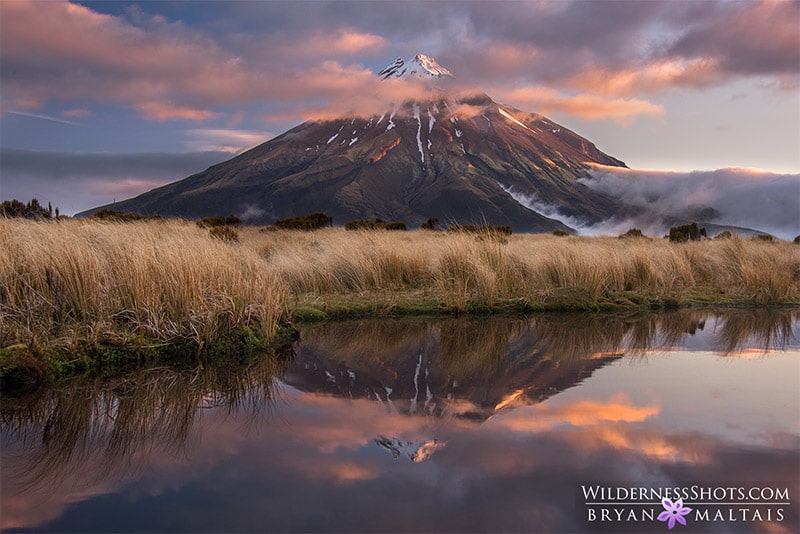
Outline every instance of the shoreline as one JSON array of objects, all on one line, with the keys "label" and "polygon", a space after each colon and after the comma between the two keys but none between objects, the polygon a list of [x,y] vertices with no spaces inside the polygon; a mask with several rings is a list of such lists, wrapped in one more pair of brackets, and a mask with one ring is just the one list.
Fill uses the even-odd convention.
[{"label": "shoreline", "polygon": [[192,222],[178,221],[121,223],[89,221],[36,222],[0,218],[0,378],[7,385],[11,376],[18,382],[49,382],[89,372],[105,375],[144,365],[196,365],[275,349],[292,339],[295,325],[350,318],[527,315],[558,312],[633,313],[678,309],[773,307],[800,308],[800,246],[786,241],[769,242],[735,237],[677,244],[659,238],[569,237],[527,234],[505,236],[489,233],[325,229],[308,232],[243,227],[233,230],[237,240],[222,240]]}]

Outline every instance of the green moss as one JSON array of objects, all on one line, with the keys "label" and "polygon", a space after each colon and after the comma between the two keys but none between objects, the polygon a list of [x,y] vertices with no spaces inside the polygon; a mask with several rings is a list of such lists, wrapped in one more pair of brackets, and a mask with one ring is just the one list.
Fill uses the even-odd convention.
[{"label": "green moss", "polygon": [[317,323],[324,322],[330,319],[327,313],[317,308],[306,306],[299,306],[292,314],[295,321],[299,323]]}]

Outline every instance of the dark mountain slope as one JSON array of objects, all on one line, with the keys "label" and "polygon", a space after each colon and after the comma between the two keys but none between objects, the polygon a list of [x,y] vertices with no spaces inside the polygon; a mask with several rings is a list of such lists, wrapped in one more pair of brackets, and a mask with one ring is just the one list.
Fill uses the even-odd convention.
[{"label": "dark mountain slope", "polygon": [[236,214],[249,223],[261,224],[318,211],[329,213],[338,225],[356,218],[406,221],[413,228],[433,216],[443,222],[482,223],[511,226],[515,231],[547,232],[568,227],[531,209],[529,200],[558,208],[559,213],[590,224],[612,216],[620,210],[615,201],[576,182],[586,175],[587,162],[624,167],[622,162],[601,152],[591,142],[540,115],[526,113],[497,103],[483,93],[457,98],[437,88],[416,101],[408,101],[383,114],[304,123],[232,159],[187,178],[108,207],[119,210],[195,219],[216,214]]}]

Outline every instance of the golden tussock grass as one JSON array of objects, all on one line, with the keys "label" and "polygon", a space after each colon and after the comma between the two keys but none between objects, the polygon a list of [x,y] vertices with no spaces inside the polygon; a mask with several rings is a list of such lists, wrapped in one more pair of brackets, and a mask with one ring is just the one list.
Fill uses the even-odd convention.
[{"label": "golden tussock grass", "polygon": [[222,242],[192,223],[178,221],[118,223],[71,220],[51,223],[0,219],[0,346],[57,341],[66,346],[81,341],[90,343],[128,332],[166,343],[179,339],[193,341],[198,349],[243,327],[258,328],[268,337],[299,308],[310,305],[325,309],[337,302],[370,303],[374,311],[391,312],[399,302],[413,308],[414,301],[454,311],[497,308],[512,303],[524,303],[523,309],[597,309],[603,306],[679,305],[691,302],[714,304],[800,304],[800,247],[791,243],[733,238],[676,244],[660,239],[623,239],[599,237],[557,237],[550,235],[477,235],[473,233],[358,231],[330,228],[312,232],[239,230],[239,242]]}]

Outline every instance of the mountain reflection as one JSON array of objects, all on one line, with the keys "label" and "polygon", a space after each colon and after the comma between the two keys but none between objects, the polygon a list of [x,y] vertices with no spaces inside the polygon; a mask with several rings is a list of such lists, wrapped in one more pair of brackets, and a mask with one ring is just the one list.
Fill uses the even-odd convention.
[{"label": "mountain reflection", "polygon": [[[695,427],[668,432],[654,424],[664,413],[663,398],[635,398],[613,383],[600,398],[570,397],[588,377],[623,357],[646,362],[648,355],[674,347],[732,357],[769,353],[797,343],[798,310],[734,310],[718,312],[688,310],[665,314],[600,316],[562,314],[520,318],[509,317],[345,321],[304,328],[290,359],[266,355],[250,366],[183,371],[155,369],[112,380],[82,381],[25,398],[4,398],[0,408],[2,439],[4,528],[38,525],[33,518],[51,498],[63,503],[76,500],[71,488],[90,485],[95,494],[105,493],[113,480],[133,479],[153,465],[188,476],[180,466],[192,454],[201,458],[190,470],[213,470],[220,457],[250,449],[247,470],[282,473],[295,484],[298,479],[348,485],[379,479],[389,470],[435,457],[441,470],[451,465],[461,478],[535,475],[549,480],[553,488],[580,483],[583,475],[567,475],[541,463],[564,467],[564,452],[588,470],[588,465],[608,465],[612,454],[625,454],[630,462],[659,462],[677,473],[681,462],[725,470],[719,451],[744,461],[746,455],[718,438],[747,420],[728,421],[712,413]],[[747,429],[747,433],[782,451],[781,462],[763,472],[797,466],[790,452],[796,451],[798,437],[784,430],[760,433]],[[671,404],[703,405],[683,390]],[[542,524],[575,529],[574,524],[547,516]],[[370,446],[382,451],[378,457],[359,457],[356,452]],[[387,468],[385,453],[408,460]],[[473,529],[466,515],[458,525]],[[715,392],[710,379],[708,396],[729,394]],[[499,524],[486,526],[486,530],[504,530]]]},{"label": "mountain reflection", "polygon": [[731,310],[724,313],[688,310],[665,314],[629,315],[552,314],[522,319],[504,317],[447,319],[438,321],[411,320],[379,321],[370,320],[333,323],[306,329],[296,347],[296,355],[283,377],[283,381],[303,391],[323,393],[350,398],[366,398],[389,403],[403,414],[423,413],[485,419],[497,410],[512,404],[539,402],[579,383],[599,368],[626,355],[644,354],[688,344],[694,350],[705,350],[729,357],[735,357],[778,350],[796,339],[791,326],[797,323],[798,310]]}]

